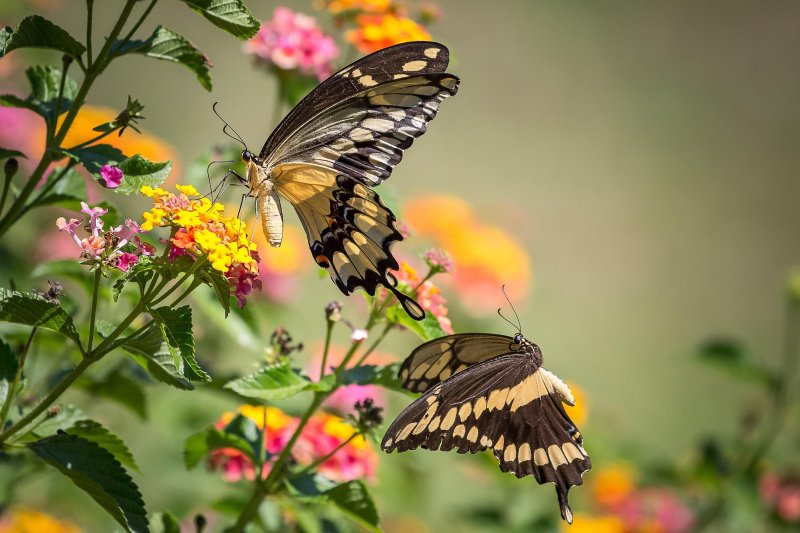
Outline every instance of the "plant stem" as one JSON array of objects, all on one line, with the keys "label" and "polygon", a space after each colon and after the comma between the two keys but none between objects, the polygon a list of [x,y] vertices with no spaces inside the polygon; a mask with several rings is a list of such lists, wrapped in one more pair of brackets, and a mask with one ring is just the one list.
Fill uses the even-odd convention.
[{"label": "plant stem", "polygon": [[10,188],[12,177],[4,173],[4,182],[3,186],[2,195],[0,198],[0,215],[5,205],[5,204]]},{"label": "plant stem", "polygon": [[299,471],[292,474],[295,476],[301,475],[313,470],[328,460],[344,447],[361,434],[360,432],[354,432],[351,436],[337,446],[330,452],[324,456],[316,460]]},{"label": "plant stem", "polygon": [[74,146],[64,150],[73,151],[90,145],[98,141],[116,131],[122,127],[120,126],[112,129],[106,132],[101,133],[93,138]]},{"label": "plant stem", "polygon": [[49,178],[45,186],[41,189],[39,193],[29,204],[25,206],[20,214],[22,216],[37,205],[58,183],[76,164],[75,160],[70,159],[67,164],[60,168],[59,173],[51,178]]},{"label": "plant stem", "polygon": [[357,367],[362,365],[367,357],[372,353],[383,340],[391,329],[396,325],[392,323],[387,323],[381,333],[369,348],[365,352],[359,359],[354,366]]},{"label": "plant stem", "polygon": [[87,353],[91,353],[93,344],[96,324],[96,315],[100,280],[102,275],[100,267],[95,272],[90,317],[89,334],[86,351]]},{"label": "plant stem", "polygon": [[37,328],[33,327],[18,362],[18,367],[13,381],[9,387],[5,401],[3,404],[0,414],[0,428],[4,427],[10,407],[16,394],[17,387],[22,377],[24,367],[34,336],[37,332]]},{"label": "plant stem", "polygon": [[86,68],[91,69],[93,64],[92,53],[92,32],[93,12],[93,8],[94,0],[86,0],[87,8],[87,29],[86,36],[87,58],[87,63]]},{"label": "plant stem", "polygon": [[326,320],[327,324],[326,336],[325,337],[324,346],[321,364],[319,378],[320,380],[325,375],[326,365],[329,352],[333,328],[335,322],[330,320]]},{"label": "plant stem", "polygon": [[65,60],[62,63],[61,75],[59,84],[59,88],[53,115],[53,123],[47,122],[46,144],[49,144],[57,124],[60,114],[68,68],[70,63]]},{"label": "plant stem", "polygon": [[133,36],[153,9],[158,0],[152,0],[148,6],[134,25],[133,27],[124,38],[123,41],[127,42],[130,41]]},{"label": "plant stem", "polygon": [[257,479],[255,483],[255,489],[251,498],[243,509],[238,518],[236,523],[232,527],[225,530],[226,533],[242,533],[249,522],[256,514],[263,499],[267,494],[266,486],[264,482]]},{"label": "plant stem", "polygon": [[88,367],[96,361],[90,358],[84,358],[76,367],[61,379],[45,398],[40,401],[33,409],[6,430],[0,434],[0,443],[4,442],[9,438],[25,427],[35,419],[53,403],[58,399],[77,378],[81,376]]},{"label": "plant stem", "polygon": [[178,281],[163,294],[155,298],[150,305],[155,305],[161,302],[176,290],[191,276],[202,266],[207,262],[207,258],[201,258],[196,260],[194,264],[188,269]]},{"label": "plant stem", "polygon": [[140,300],[128,316],[119,324],[115,330],[100,343],[93,351],[88,353],[86,358],[95,361],[100,359],[107,353],[116,347],[114,342],[124,331],[138,316],[145,308],[146,303]]}]

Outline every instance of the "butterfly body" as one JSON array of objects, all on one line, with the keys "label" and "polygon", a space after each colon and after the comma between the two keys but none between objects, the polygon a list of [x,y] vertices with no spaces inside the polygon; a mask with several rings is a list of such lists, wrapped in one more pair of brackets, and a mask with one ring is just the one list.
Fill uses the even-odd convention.
[{"label": "butterfly body", "polygon": [[400,414],[388,429],[381,446],[386,452],[411,450],[417,448],[468,453],[491,450],[499,462],[500,469],[520,477],[533,475],[539,483],[554,482],[564,520],[572,521],[567,494],[572,486],[582,484],[582,474],[592,466],[584,449],[582,436],[561,404],[574,405],[574,397],[565,383],[542,366],[543,356],[538,346],[518,334],[513,337],[484,334],[457,334],[430,341],[415,349],[401,366],[400,375],[404,388],[424,393]]},{"label": "butterfly body", "polygon": [[449,58],[447,47],[433,42],[408,42],[384,49],[358,60],[325,80],[290,111],[268,138],[257,157],[246,150],[242,153],[247,175],[243,180],[249,187],[251,196],[256,197],[262,228],[272,246],[280,246],[282,239],[282,218],[279,195],[292,204],[306,232],[311,253],[316,263],[327,270],[337,287],[346,295],[360,287],[372,296],[381,284],[392,292],[411,317],[421,321],[425,314],[419,304],[396,288],[394,278],[389,271],[399,267],[390,250],[392,244],[404,238],[396,226],[396,218],[372,188],[387,179],[413,141],[427,131],[427,125],[436,115],[442,100],[456,93],[459,79],[445,72]]}]

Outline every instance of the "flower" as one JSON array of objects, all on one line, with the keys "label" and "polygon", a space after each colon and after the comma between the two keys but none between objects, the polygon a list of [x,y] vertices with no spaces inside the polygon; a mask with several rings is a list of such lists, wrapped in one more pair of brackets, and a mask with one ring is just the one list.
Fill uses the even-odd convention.
[{"label": "flower", "polygon": [[451,256],[445,250],[439,249],[431,249],[426,252],[424,257],[430,269],[436,273],[446,273],[450,274],[454,272],[455,266]]},{"label": "flower", "polygon": [[[452,196],[428,195],[411,200],[404,208],[405,217],[418,236],[429,238],[448,251],[458,269],[442,283],[448,284],[458,293],[460,300],[471,311],[477,314],[487,314],[507,303],[499,288],[505,283],[514,300],[522,300],[529,290],[531,275],[531,264],[527,253],[513,237],[499,227],[490,225],[481,220],[464,201]],[[448,216],[439,216],[444,212]]]},{"label": "flower", "polygon": [[578,427],[582,427],[586,421],[588,416],[585,394],[584,390],[573,382],[571,381],[567,383],[575,401],[573,406],[562,404],[570,418]]},{"label": "flower", "polygon": [[440,289],[430,280],[426,280],[420,284],[420,279],[416,270],[405,261],[401,261],[400,268],[395,274],[399,285],[407,292],[415,292],[417,301],[424,310],[435,316],[444,333],[453,334],[454,332],[451,322],[447,315],[449,311],[446,305],[446,300],[442,294]]},{"label": "flower", "polygon": [[[142,233],[142,228],[133,220],[127,219],[124,224],[104,231],[104,222],[101,217],[107,214],[108,210],[100,207],[91,207],[85,202],[81,202],[82,212],[89,216],[88,221],[84,221],[74,218],[68,220],[60,216],[56,221],[56,226],[59,231],[68,233],[73,241],[81,250],[80,257],[96,264],[100,264],[127,272],[130,268],[138,263],[140,255],[151,256],[154,250],[151,245],[142,243],[137,234]],[[91,234],[85,237],[78,235],[78,228],[83,228]]]},{"label": "flower", "polygon": [[362,53],[371,53],[396,44],[412,41],[430,41],[431,37],[427,30],[410,18],[390,13],[382,13],[378,14],[361,14],[356,17],[357,27],[346,32],[346,40],[352,44]]},{"label": "flower", "polygon": [[368,338],[368,331],[360,328],[355,328],[350,337],[352,341],[357,342],[362,342]]},{"label": "flower", "polygon": [[561,525],[561,531],[565,533],[627,533],[623,523],[618,517],[611,515],[592,516],[582,513],[573,513],[573,521],[571,525],[563,521]]},{"label": "flower", "polygon": [[593,475],[592,494],[595,500],[602,506],[609,508],[615,508],[624,502],[633,492],[636,486],[636,478],[634,469],[630,464],[622,462],[611,463]]},{"label": "flower", "polygon": [[[386,405],[386,393],[384,388],[374,385],[348,385],[339,388],[326,400],[325,406],[340,414],[352,413],[354,409],[354,404],[369,398],[379,405]],[[323,346],[319,345],[313,352],[313,355],[307,366],[308,374],[313,379],[319,380]],[[346,352],[344,348],[333,344],[329,349],[325,372],[340,365]],[[386,365],[396,361],[395,357],[377,350],[373,350],[363,364],[374,365]],[[352,359],[348,365],[352,365],[357,361]]]},{"label": "flower", "polygon": [[57,519],[49,515],[28,507],[16,506],[9,510],[5,510],[0,518],[0,533],[38,533],[42,532],[55,533],[80,533],[80,528],[69,522]]},{"label": "flower", "polygon": [[[364,437],[356,434],[356,428],[339,417],[324,413],[318,413],[310,418],[292,449],[292,455],[301,466],[311,464],[337,450],[334,454],[319,466],[319,473],[336,481],[345,481],[374,476],[377,466],[377,453]],[[299,424],[299,420],[286,414],[278,408],[245,405],[239,409],[238,413],[253,420],[258,428],[265,431],[265,449],[272,454],[278,454],[286,445]],[[238,450],[228,448],[214,451],[209,458],[209,468],[222,470],[225,481],[238,481],[243,478],[251,480],[255,478],[255,469],[248,457]],[[214,427],[224,429],[238,414],[229,412],[224,414]],[[264,476],[269,472],[270,464],[264,467]]]},{"label": "flower", "polygon": [[353,11],[378,13],[391,11],[392,7],[392,0],[324,0],[324,6],[331,14],[339,14],[345,12]]},{"label": "flower", "polygon": [[254,288],[261,290],[262,284],[259,276],[257,245],[251,242],[245,225],[238,218],[223,216],[224,206],[205,197],[189,198],[199,194],[193,186],[176,185],[178,196],[161,188],[141,187],[142,194],[153,199],[153,208],[143,214],[142,230],[148,231],[156,227],[168,226],[173,228],[169,257],[174,260],[183,255],[190,254],[193,258],[205,257],[214,269],[225,275],[240,307],[245,305],[246,297]]},{"label": "flower", "polygon": [[101,167],[100,174],[104,181],[107,188],[115,188],[119,187],[124,176],[122,170],[117,167],[113,167],[109,165],[104,165]]},{"label": "flower", "polygon": [[800,478],[793,473],[785,474],[780,476],[772,472],[767,472],[761,479],[759,485],[759,490],[762,500],[768,509],[775,513],[781,520],[790,523],[800,523]]},{"label": "flower", "polygon": [[260,251],[259,255],[261,259],[259,267],[264,285],[263,295],[270,301],[278,303],[285,303],[291,300],[297,291],[300,276],[309,270],[312,262],[308,261],[308,246],[304,231],[295,225],[288,224],[284,226],[284,238],[280,248],[275,248],[269,245],[262,231],[256,231],[253,237]]},{"label": "flower", "polygon": [[339,56],[339,51],[333,38],[325,34],[317,21],[308,15],[297,13],[286,7],[276,7],[271,21],[263,23],[257,34],[244,45],[244,51],[251,54],[260,62],[285,70],[297,70],[306,75],[315,76],[321,81],[332,74],[332,63]]}]

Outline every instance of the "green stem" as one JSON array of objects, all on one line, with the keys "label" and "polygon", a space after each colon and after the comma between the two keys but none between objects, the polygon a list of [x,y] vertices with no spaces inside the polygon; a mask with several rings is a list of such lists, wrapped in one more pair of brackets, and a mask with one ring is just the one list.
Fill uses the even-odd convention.
[{"label": "green stem", "polygon": [[207,258],[201,258],[196,260],[194,264],[190,267],[178,281],[163,294],[154,299],[149,305],[156,305],[164,300],[176,290],[191,276],[201,267],[207,262]]},{"label": "green stem", "polygon": [[0,428],[4,427],[10,407],[16,395],[16,390],[22,376],[26,359],[33,341],[34,336],[37,332],[37,328],[33,327],[18,362],[18,367],[14,379],[9,388],[0,413]]},{"label": "green stem", "polygon": [[322,358],[319,376],[320,380],[325,375],[327,360],[329,352],[330,347],[333,328],[335,322],[327,319],[327,327]]},{"label": "green stem", "polygon": [[90,145],[100,140],[121,128],[121,125],[106,132],[100,134],[93,138],[74,146],[65,150],[69,151],[73,151]]},{"label": "green stem", "polygon": [[87,8],[87,27],[86,36],[87,58],[87,69],[91,69],[93,64],[92,53],[92,34],[93,12],[93,8],[94,0],[86,0]]},{"label": "green stem", "polygon": [[118,325],[116,329],[99,344],[93,351],[88,353],[86,358],[95,361],[100,359],[114,348],[114,342],[124,331],[138,316],[145,308],[145,302],[140,300],[128,316]]},{"label": "green stem", "polygon": [[232,527],[225,530],[226,533],[242,533],[247,525],[256,514],[262,501],[267,494],[266,484],[258,479],[254,483],[255,489],[251,498],[243,509],[238,518],[236,523]]},{"label": "green stem", "polygon": [[133,36],[153,9],[158,0],[152,0],[148,6],[134,25],[133,27],[123,39],[124,43],[130,41]]},{"label": "green stem", "polygon": [[33,208],[47,196],[58,183],[67,173],[71,169],[77,164],[75,161],[70,159],[67,164],[60,168],[58,174],[48,179],[46,185],[42,188],[37,196],[29,204],[25,206],[20,215],[21,217],[23,215]]},{"label": "green stem", "polygon": [[4,182],[3,186],[2,195],[0,198],[0,214],[1,214],[6,202],[8,194],[12,180],[12,177],[7,174],[4,174]]},{"label": "green stem", "polygon": [[96,325],[96,315],[99,291],[99,286],[102,273],[99,267],[95,272],[90,316],[89,335],[87,343],[87,353],[91,353],[92,349]]},{"label": "green stem", "polygon": [[391,323],[387,323],[381,333],[369,348],[365,352],[359,359],[354,366],[357,367],[362,365],[367,357],[372,353],[383,340],[390,330],[394,328],[395,324]]},{"label": "green stem", "polygon": [[60,114],[68,68],[71,62],[64,60],[62,63],[61,75],[59,84],[59,88],[53,115],[53,122],[47,122],[46,144],[49,144],[57,124]]},{"label": "green stem", "polygon": [[33,409],[6,430],[0,433],[0,443],[2,443],[25,427],[33,421],[63,394],[74,381],[78,379],[89,366],[97,360],[89,358],[84,358],[76,367],[61,379],[45,398],[40,401]]}]

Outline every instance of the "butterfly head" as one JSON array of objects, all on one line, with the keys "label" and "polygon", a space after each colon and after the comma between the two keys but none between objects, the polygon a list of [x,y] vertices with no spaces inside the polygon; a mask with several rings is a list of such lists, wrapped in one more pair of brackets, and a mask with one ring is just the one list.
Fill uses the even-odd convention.
[{"label": "butterfly head", "polygon": [[258,164],[260,163],[260,159],[256,156],[247,150],[246,149],[241,152],[241,160],[246,163],[254,162],[254,163]]},{"label": "butterfly head", "polygon": [[521,332],[519,332],[514,335],[513,340],[514,344],[522,344],[524,338]]}]

